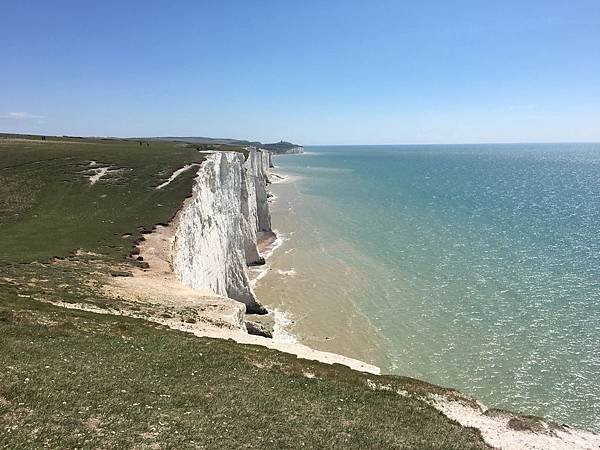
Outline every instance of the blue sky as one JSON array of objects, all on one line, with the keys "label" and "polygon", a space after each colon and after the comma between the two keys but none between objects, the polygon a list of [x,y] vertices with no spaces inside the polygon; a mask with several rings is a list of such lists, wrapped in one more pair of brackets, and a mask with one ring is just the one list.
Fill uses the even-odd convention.
[{"label": "blue sky", "polygon": [[535,141],[600,141],[600,0],[410,1],[266,1],[50,1],[4,0],[0,6],[0,131],[110,136],[194,135],[245,138],[267,141],[286,139],[306,144],[518,142]]}]

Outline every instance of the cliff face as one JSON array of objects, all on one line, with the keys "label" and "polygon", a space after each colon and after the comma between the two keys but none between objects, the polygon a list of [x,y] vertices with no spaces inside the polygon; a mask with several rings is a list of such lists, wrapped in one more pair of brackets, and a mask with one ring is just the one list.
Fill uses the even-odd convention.
[{"label": "cliff face", "polygon": [[244,303],[248,313],[266,313],[265,309],[259,304],[250,286],[247,269],[248,265],[262,262],[256,247],[258,231],[270,230],[270,215],[267,201],[266,188],[269,161],[267,153],[251,148],[246,162],[242,154],[233,152],[219,152],[209,155],[202,164],[197,175],[192,197],[179,214],[172,255],[173,269],[178,279],[184,284],[197,290],[209,290],[219,295],[226,296]]},{"label": "cliff face", "polygon": [[304,147],[302,146],[294,146],[296,145],[283,148],[266,149],[269,153],[277,155],[290,154],[299,154],[304,153]]},{"label": "cliff face", "polygon": [[268,171],[271,160],[270,155],[267,151],[252,149],[250,151],[247,162],[248,175],[254,179],[254,183],[257,208],[257,227],[256,231],[271,231],[271,221],[270,212],[268,207],[266,186],[269,181],[268,176]]},{"label": "cliff face", "polygon": [[300,146],[295,146],[282,152],[282,154],[299,154],[304,153],[304,147]]}]

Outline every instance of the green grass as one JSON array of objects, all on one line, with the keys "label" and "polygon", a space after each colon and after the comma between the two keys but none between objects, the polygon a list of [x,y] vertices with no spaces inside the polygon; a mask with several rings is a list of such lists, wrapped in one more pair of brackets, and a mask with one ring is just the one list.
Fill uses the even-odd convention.
[{"label": "green grass", "polygon": [[[77,139],[20,139],[0,134],[0,431],[0,447],[12,449],[29,448],[459,448],[486,448],[477,431],[459,426],[418,398],[432,391],[452,395],[451,391],[403,377],[365,375],[338,365],[331,366],[307,361],[266,348],[240,345],[229,341],[203,339],[130,318],[90,313],[54,307],[44,301],[132,307],[103,296],[102,280],[112,269],[127,270],[137,262],[127,256],[143,232],[171,218],[191,191],[194,171],[187,171],[162,191],[153,189],[179,167],[203,159],[195,147],[179,143],[151,141],[149,148],[134,141]],[[122,169],[91,186],[84,173],[92,161]],[[370,390],[367,379],[392,390]],[[395,394],[398,390],[408,391],[409,398]]]},{"label": "green grass", "polygon": [[[54,256],[65,256],[77,248],[125,257],[134,240],[157,223],[169,221],[191,190],[194,170],[187,171],[164,189],[153,189],[170,176],[172,172],[185,164],[202,161],[203,157],[195,148],[173,143],[152,142],[149,147],[141,146],[136,141],[102,140],[34,140],[14,143],[12,139],[0,138],[0,237],[0,261],[23,262],[48,259]],[[91,185],[85,172],[90,169],[90,161],[120,170]],[[130,232],[133,237],[125,241],[120,236]]]},{"label": "green grass", "polygon": [[0,402],[0,446],[7,448],[129,448],[133,447],[160,448],[486,448],[477,432],[461,427],[418,399],[402,397],[392,392],[368,390],[366,379],[372,379],[416,394],[440,389],[408,378],[368,376],[342,367],[299,360],[289,355],[264,348],[238,345],[232,342],[199,338],[154,326],[142,321],[61,309],[30,300],[0,295]]}]

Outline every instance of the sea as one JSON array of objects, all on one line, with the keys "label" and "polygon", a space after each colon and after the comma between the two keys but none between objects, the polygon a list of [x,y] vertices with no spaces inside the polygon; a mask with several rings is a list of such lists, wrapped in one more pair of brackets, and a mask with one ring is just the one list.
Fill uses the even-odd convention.
[{"label": "sea", "polygon": [[322,350],[337,352],[379,365],[383,372],[409,376],[462,391],[490,406],[541,416],[579,428],[600,432],[600,144],[421,145],[385,146],[311,146],[302,154],[276,156],[274,172],[284,178],[273,177],[272,220],[279,234],[278,247],[268,260],[268,270],[255,286],[256,293],[264,304],[276,311],[276,338],[298,341]]}]

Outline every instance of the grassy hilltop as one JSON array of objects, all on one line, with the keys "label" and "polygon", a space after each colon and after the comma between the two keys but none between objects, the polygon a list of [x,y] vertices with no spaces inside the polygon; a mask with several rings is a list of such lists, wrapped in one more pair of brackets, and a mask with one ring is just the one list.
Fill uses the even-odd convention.
[{"label": "grassy hilltop", "polygon": [[[183,200],[190,193],[194,171],[185,172],[166,188],[159,190],[154,189],[178,168],[186,164],[202,162],[203,156],[195,147],[172,143],[136,141],[123,140],[41,139],[35,137],[23,139],[0,135],[0,225],[2,229],[0,236],[0,262],[30,262],[36,260],[46,260],[53,256],[63,257],[78,248],[115,256],[126,254],[133,240],[124,241],[121,236],[127,232],[138,238],[142,231],[151,229],[156,223],[168,221],[175,213]],[[97,167],[106,167],[110,170],[101,181],[92,185],[88,179]]]},{"label": "grassy hilltop", "polygon": [[[0,448],[28,448],[380,448],[487,448],[478,432],[453,422],[419,398],[432,391],[452,395],[450,391],[408,378],[362,374],[340,366],[300,360],[293,356],[261,347],[240,345],[229,341],[200,338],[138,319],[59,308],[45,301],[88,303],[119,309],[120,301],[102,296],[102,278],[145,262],[128,257],[136,242],[156,224],[169,221],[191,192],[194,170],[186,171],[163,189],[154,189],[180,167],[203,160],[197,148],[242,150],[238,147],[155,141],[109,140],[0,135],[0,368]],[[102,168],[109,171],[93,185],[89,179]]]}]

